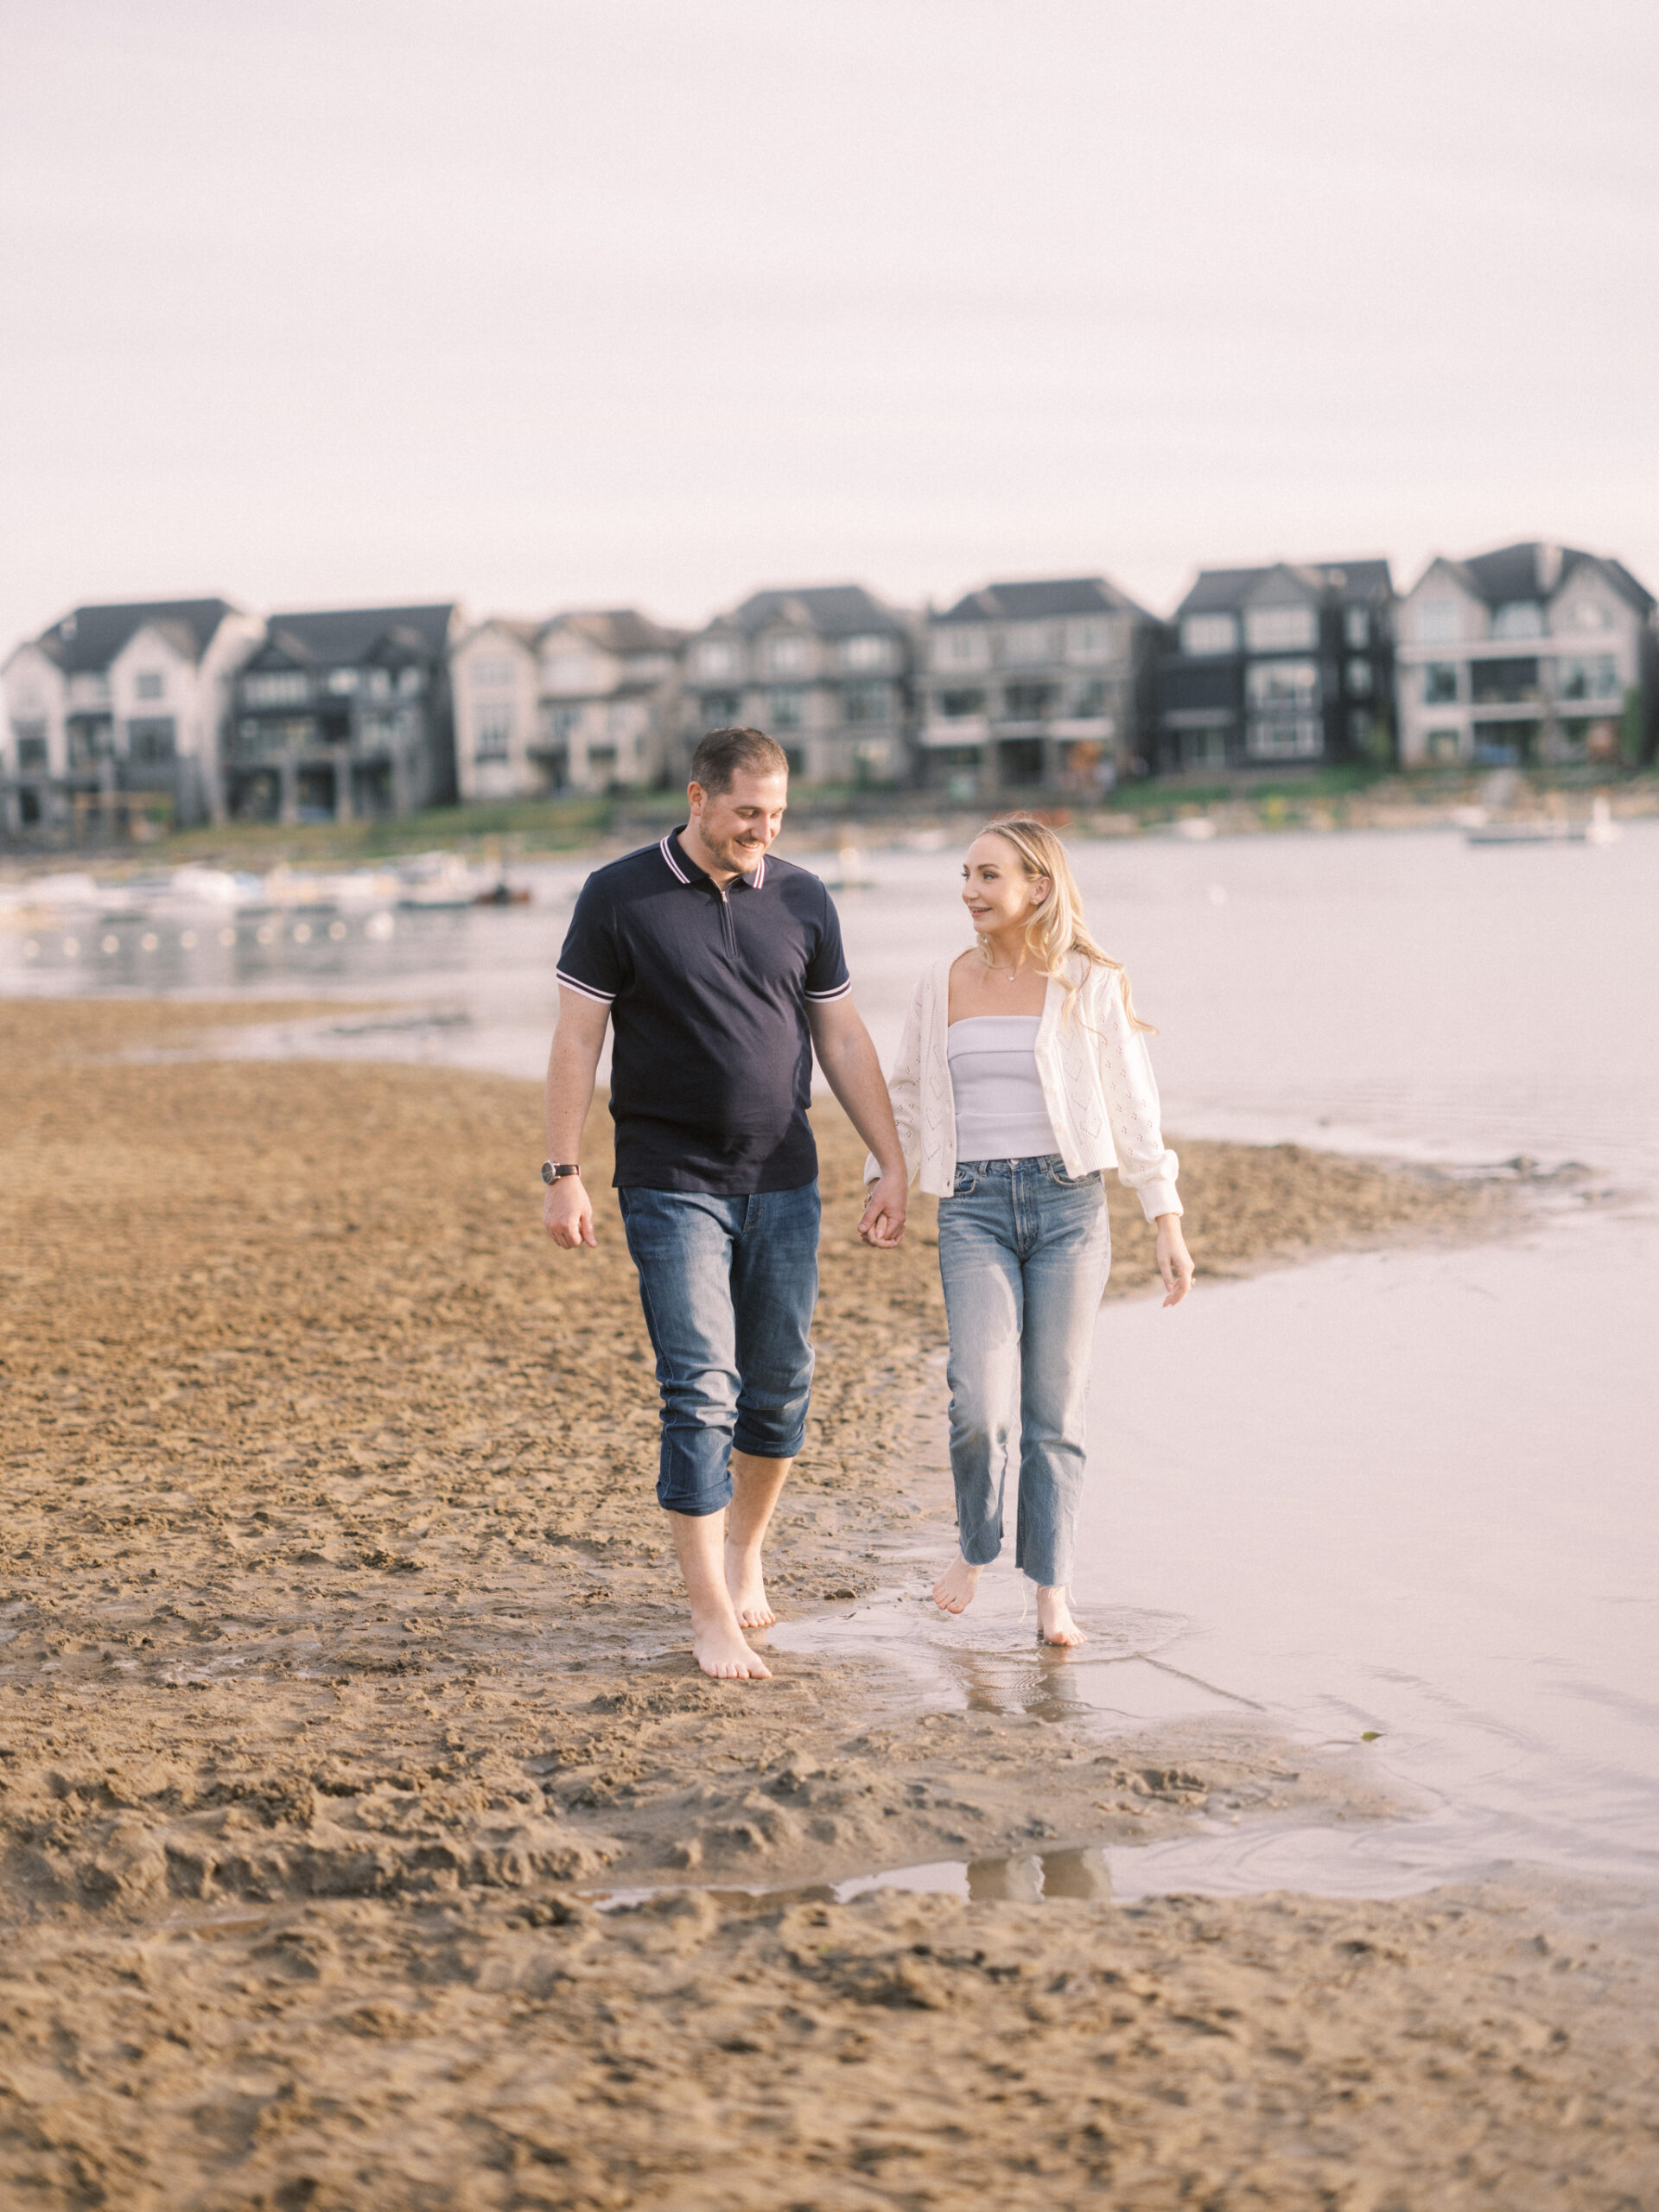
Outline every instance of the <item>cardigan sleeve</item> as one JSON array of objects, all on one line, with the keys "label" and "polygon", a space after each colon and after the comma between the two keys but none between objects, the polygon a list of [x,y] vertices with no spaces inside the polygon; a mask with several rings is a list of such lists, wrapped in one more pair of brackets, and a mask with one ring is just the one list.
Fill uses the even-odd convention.
[{"label": "cardigan sleeve", "polygon": [[[888,1084],[897,1130],[903,1151],[909,1181],[913,1183],[919,1170],[921,1154],[922,1009],[925,977],[918,982],[905,1020]],[[880,1174],[880,1167],[873,1154],[867,1156],[863,1178],[867,1185]]]},{"label": "cardigan sleeve", "polygon": [[1183,1210],[1176,1186],[1179,1162],[1175,1153],[1165,1147],[1161,1133],[1160,1101],[1145,1036],[1128,1019],[1121,971],[1109,969],[1103,981],[1098,1029],[1101,1075],[1122,1185],[1136,1192],[1149,1224],[1166,1212],[1179,1215]]}]

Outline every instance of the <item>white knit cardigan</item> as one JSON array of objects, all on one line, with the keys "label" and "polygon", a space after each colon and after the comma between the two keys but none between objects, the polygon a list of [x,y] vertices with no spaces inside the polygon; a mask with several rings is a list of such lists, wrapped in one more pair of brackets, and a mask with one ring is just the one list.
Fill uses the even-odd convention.
[{"label": "white knit cardigan", "polygon": [[[1066,982],[1050,977],[1038,1031],[1035,1056],[1049,1118],[1068,1175],[1116,1167],[1122,1182],[1139,1195],[1147,1219],[1183,1211],[1176,1188],[1179,1159],[1162,1141],[1159,1097],[1144,1038],[1128,1020],[1121,972],[1072,955],[1066,981],[1081,978],[1080,988],[1065,1019]],[[918,982],[889,1079],[889,1091],[909,1173],[925,1192],[944,1198],[952,1192],[957,1165],[955,1103],[946,1051],[950,957],[932,964]],[[880,1173],[873,1156],[866,1164],[866,1181]]]}]

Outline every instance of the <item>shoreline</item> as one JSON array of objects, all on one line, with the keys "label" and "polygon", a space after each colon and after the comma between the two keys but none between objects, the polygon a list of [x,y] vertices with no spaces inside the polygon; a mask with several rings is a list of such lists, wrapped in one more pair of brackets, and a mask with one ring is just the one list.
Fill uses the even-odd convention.
[{"label": "shoreline", "polygon": [[[3,1344],[13,1449],[0,1602],[7,2009],[17,2024],[0,2114],[0,2172],[40,2202],[206,2203],[338,2205],[880,2205],[984,2201],[950,2143],[995,2167],[1002,2204],[1053,2202],[1052,2186],[1134,2188],[1134,2203],[1386,2204],[1353,2193],[1352,2131],[1375,2127],[1402,2199],[1520,2204],[1570,2171],[1569,2203],[1612,2208],[1656,2176],[1639,2089],[1613,2078],[1608,2050],[1651,2000],[1652,1928],[1633,1901],[1529,1877],[1387,1903],[1287,1897],[1114,1905],[1087,1886],[1090,1848],[1183,1834],[1196,1815],[1369,1821],[1396,1811],[1363,1747],[1321,1759],[1253,1719],[1109,1733],[1062,1703],[918,1713],[883,1661],[778,1656],[772,1682],[715,1686],[693,1668],[651,1489],[656,1424],[649,1356],[612,1205],[599,1254],[557,1261],[539,1240],[535,1084],[391,1064],[135,1061],[111,1056],[271,1014],[269,1006],[28,1000],[0,1003]],[[809,1444],[781,1511],[772,1593],[790,1615],[880,1586],[895,1555],[949,1543],[931,1370],[944,1330],[925,1206],[900,1254],[870,1255],[852,1235],[861,1148],[819,1107],[826,1211],[819,1381]],[[1503,1232],[1518,1189],[1281,1147],[1183,1146],[1200,1269],[1222,1275],[1355,1244]],[[1078,1859],[1048,1899],[713,1895],[732,1883],[786,1891],[922,1861],[1025,1859]],[[1490,2161],[1506,2143],[1525,2186],[1488,2199],[1445,2163],[1438,2111]],[[1027,2105],[1048,2182],[1007,2164],[1007,2096]],[[1112,1291],[1135,1295],[1151,1281],[1150,1236],[1124,1228]],[[576,1892],[633,1887],[662,1893],[604,1914]],[[683,2043],[724,2052],[709,2076]]]}]

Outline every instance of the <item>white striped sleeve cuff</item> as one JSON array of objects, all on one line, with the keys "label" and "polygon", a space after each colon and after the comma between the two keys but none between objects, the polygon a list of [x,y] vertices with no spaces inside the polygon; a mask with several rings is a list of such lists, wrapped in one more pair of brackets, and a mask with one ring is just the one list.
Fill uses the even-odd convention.
[{"label": "white striped sleeve cuff", "polygon": [[556,976],[560,984],[594,1001],[608,1005],[613,1002],[615,995],[603,992],[575,977],[561,969],[556,969]]},{"label": "white striped sleeve cuff", "polygon": [[840,984],[825,990],[816,991],[809,989],[804,993],[807,1000],[816,1002],[823,1002],[837,999],[849,993],[853,985],[849,976]]}]

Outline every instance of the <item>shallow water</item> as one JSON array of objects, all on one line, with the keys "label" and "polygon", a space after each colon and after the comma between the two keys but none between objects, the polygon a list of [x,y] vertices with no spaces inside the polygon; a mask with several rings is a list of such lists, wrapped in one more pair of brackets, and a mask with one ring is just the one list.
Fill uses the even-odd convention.
[{"label": "shallow water", "polygon": [[[1352,1255],[1246,1283],[1206,1285],[1176,1314],[1149,1300],[1109,1306],[1101,1319],[1077,1601],[1095,1640],[1076,1658],[1036,1650],[1030,1608],[1010,1570],[990,1575],[971,1614],[946,1624],[920,1598],[931,1563],[911,1561],[906,1594],[788,1624],[776,1640],[797,1650],[886,1652],[934,1699],[1039,1712],[1092,1707],[1108,1726],[1241,1711],[1313,1745],[1376,1738],[1370,1754],[1417,1813],[1387,1827],[1212,1828],[1109,1859],[1118,1888],[1407,1890],[1508,1859],[1623,1876],[1659,1873],[1659,1418],[1649,1343],[1659,1313],[1659,825],[1634,824],[1614,847],[1472,849],[1450,835],[1288,836],[1079,846],[1090,916],[1163,1032],[1154,1047],[1169,1125],[1193,1135],[1306,1141],[1467,1163],[1529,1157],[1588,1162],[1618,1200],[1562,1209],[1522,1236],[1482,1248]],[[0,931],[0,989],[329,992],[382,1003],[252,1033],[238,1050],[422,1059],[532,1075],[543,1065],[553,1004],[551,968],[581,869],[563,863],[524,873],[538,899],[530,909],[399,913],[375,937],[360,913],[244,935],[127,916],[63,949],[67,928]],[[870,887],[840,899],[857,993],[886,1052],[921,962],[963,941],[950,854],[869,855]]]}]

